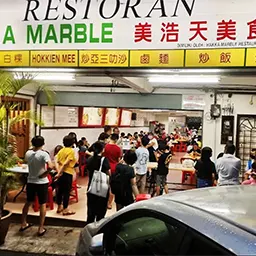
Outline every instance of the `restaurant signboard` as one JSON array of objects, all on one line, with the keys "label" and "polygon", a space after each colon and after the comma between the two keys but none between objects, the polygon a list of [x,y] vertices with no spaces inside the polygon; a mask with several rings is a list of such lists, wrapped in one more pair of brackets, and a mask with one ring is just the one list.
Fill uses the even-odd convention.
[{"label": "restaurant signboard", "polygon": [[[256,0],[236,0],[216,1],[194,0],[102,0],[95,1],[89,0],[11,0],[0,2],[0,66],[63,67],[212,67],[226,67],[255,66],[255,50],[249,48],[256,48],[256,21],[255,12]],[[232,51],[222,51],[222,49],[232,49]],[[245,58],[248,53],[249,59]],[[220,48],[220,52],[215,50]],[[190,50],[200,50],[199,52]]]}]

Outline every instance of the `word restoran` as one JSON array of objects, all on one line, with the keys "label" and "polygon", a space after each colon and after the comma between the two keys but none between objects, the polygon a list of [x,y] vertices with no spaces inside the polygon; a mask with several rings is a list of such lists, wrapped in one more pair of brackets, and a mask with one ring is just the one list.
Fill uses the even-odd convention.
[{"label": "word restoran", "polygon": [[[196,0],[177,0],[173,1],[165,0],[152,0],[153,5],[147,2],[146,4],[141,0],[127,0],[124,5],[121,0],[97,0],[99,1],[91,0],[41,0],[27,0],[27,4],[23,21],[43,21],[66,20],[71,20],[79,18],[83,20],[89,19],[97,15],[103,19],[111,19],[117,17],[125,19],[132,17],[137,18],[151,18],[155,13],[160,17],[178,17],[178,13],[181,9],[180,6],[182,5],[187,14],[190,16],[192,15],[195,3]],[[173,10],[168,13],[167,11]]]}]

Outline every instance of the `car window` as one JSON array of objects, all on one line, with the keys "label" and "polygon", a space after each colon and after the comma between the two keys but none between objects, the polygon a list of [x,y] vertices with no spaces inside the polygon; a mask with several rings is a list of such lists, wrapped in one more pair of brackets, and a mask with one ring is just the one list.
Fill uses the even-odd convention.
[{"label": "car window", "polygon": [[118,231],[115,235],[115,241],[113,247],[112,255],[176,255],[178,251],[179,246],[181,239],[180,232],[184,233],[185,231],[178,224],[169,223],[157,218],[151,217],[139,217],[125,223],[120,226]]},{"label": "car window", "polygon": [[195,231],[191,230],[186,233],[183,246],[181,254],[184,255],[233,255],[225,249],[220,245],[219,245],[210,239],[201,234],[200,234]]}]

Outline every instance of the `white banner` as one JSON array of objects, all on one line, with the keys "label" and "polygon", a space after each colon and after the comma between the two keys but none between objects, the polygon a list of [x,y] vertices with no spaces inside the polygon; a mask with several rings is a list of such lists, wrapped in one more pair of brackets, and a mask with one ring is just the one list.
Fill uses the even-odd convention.
[{"label": "white banner", "polygon": [[182,104],[182,109],[187,110],[204,110],[206,104],[205,103],[205,96],[203,95],[183,95]]},{"label": "white banner", "polygon": [[153,0],[52,0],[1,0],[0,5],[0,50],[57,49],[122,49],[126,50],[133,49],[173,49],[206,48],[225,48],[256,47],[256,18],[255,14],[256,0]]}]

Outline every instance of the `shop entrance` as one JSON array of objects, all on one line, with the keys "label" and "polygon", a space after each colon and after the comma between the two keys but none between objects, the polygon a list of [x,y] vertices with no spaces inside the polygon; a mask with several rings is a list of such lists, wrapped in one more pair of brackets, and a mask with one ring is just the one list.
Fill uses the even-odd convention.
[{"label": "shop entrance", "polygon": [[[11,133],[14,137],[15,135],[16,143],[17,154],[19,158],[24,158],[25,154],[29,147],[29,130],[30,128],[29,121],[24,121],[24,120],[17,123],[11,127]],[[2,100],[8,100],[9,104],[16,107],[12,108],[9,113],[10,118],[12,119],[18,116],[22,116],[25,112],[30,110],[30,101],[26,99],[16,98],[8,98]]]},{"label": "shop entrance", "polygon": [[241,172],[241,177],[243,180],[245,171],[249,158],[250,160],[250,153],[253,148],[256,148],[256,115],[238,115],[238,121],[237,125],[238,129],[237,130],[237,154],[238,156],[241,160],[242,165]]}]

